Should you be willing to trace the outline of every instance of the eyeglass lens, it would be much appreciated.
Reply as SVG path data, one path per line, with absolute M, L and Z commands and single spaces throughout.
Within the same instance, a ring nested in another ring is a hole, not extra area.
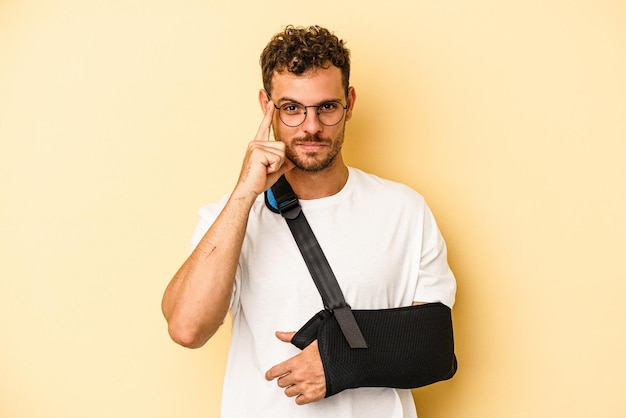
M 345 108 L 341 103 L 335 102 L 328 102 L 317 106 L 306 106 L 296 103 L 292 103 L 284 104 L 278 108 L 281 121 L 287 126 L 294 127 L 301 125 L 305 121 L 308 108 L 314 108 L 321 124 L 328 126 L 333 126 L 339 123 L 342 119 L 344 114 Z

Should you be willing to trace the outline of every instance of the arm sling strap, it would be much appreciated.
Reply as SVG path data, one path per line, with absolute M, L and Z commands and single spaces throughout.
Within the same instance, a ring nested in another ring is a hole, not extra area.
M 286 178 L 283 176 L 265 193 L 265 202 L 269 209 L 282 215 L 291 231 L 323 301 L 324 309 L 312 317 L 293 337 L 292 344 L 303 349 L 317 339 L 326 379 L 326 398 L 346 389 L 364 387 L 416 388 L 451 378 L 456 372 L 457 364 L 454 348 L 451 309 L 441 303 L 434 303 L 396 308 L 372 310 L 354 310 L 347 304 L 333 272 L 302 210 L 298 200 Z

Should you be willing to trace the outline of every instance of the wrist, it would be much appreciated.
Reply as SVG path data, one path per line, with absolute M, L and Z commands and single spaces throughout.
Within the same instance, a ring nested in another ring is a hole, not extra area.
M 236 187 L 231 194 L 230 200 L 235 201 L 252 204 L 256 199 L 260 193 L 257 193 L 256 191 L 239 187 Z

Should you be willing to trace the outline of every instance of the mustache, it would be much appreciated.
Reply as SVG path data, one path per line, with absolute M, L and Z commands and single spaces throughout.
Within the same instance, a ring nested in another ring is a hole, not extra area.
M 312 135 L 306 135 L 305 137 L 295 138 L 293 139 L 293 143 L 297 144 L 308 143 L 328 143 L 332 142 L 329 139 L 320 137 L 317 133 Z

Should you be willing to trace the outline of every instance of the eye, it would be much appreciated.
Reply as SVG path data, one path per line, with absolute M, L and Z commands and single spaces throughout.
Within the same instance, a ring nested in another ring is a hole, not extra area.
M 281 111 L 285 113 L 290 115 L 295 114 L 303 113 L 304 111 L 301 105 L 290 103 L 281 106 Z
M 319 111 L 322 113 L 331 113 L 335 111 L 339 108 L 339 104 L 335 102 L 328 102 L 319 106 Z

